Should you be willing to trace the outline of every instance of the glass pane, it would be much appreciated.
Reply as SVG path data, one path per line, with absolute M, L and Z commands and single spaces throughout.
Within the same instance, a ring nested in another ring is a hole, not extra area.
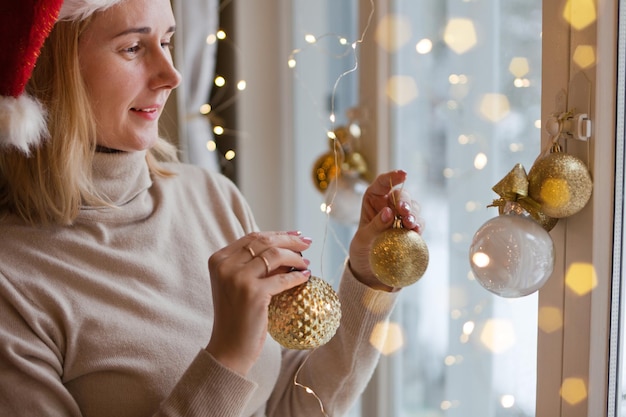
M 537 321 L 537 293 L 518 299 L 506 299 L 491 294 L 477 283 L 470 272 L 468 252 L 473 235 L 483 223 L 498 214 L 497 208 L 486 208 L 498 196 L 490 189 L 519 162 L 528 170 L 540 150 L 541 22 L 541 0 L 480 1 L 392 0 L 389 16 L 369 27 L 365 40 L 387 50 L 392 64 L 392 75 L 382 94 L 389 94 L 392 118 L 393 166 L 410 172 L 405 187 L 419 200 L 427 226 L 424 235 L 430 250 L 430 267 L 422 280 L 404 290 L 395 315 L 403 344 L 384 346 L 388 371 L 383 384 L 389 409 L 381 415 L 400 417 L 509 417 L 535 416 Z M 294 196 L 297 205 L 294 221 L 318 242 L 310 251 L 313 272 L 336 284 L 354 227 L 351 219 L 332 213 L 328 217 L 320 209 L 326 197 L 313 178 L 319 159 L 331 150 L 326 133 L 335 126 L 348 126 L 352 118 L 367 117 L 365 110 L 357 108 L 364 95 L 372 98 L 372 91 L 357 91 L 357 77 L 368 68 L 350 72 L 355 63 L 349 46 L 362 35 L 356 24 L 357 4 L 370 10 L 371 0 L 293 1 L 293 74 L 295 167 Z M 359 187 L 345 183 L 336 196 L 338 203 L 346 190 L 355 194 Z M 356 406 L 349 416 L 376 415 L 374 411 Z
M 503 298 L 486 291 L 473 277 L 469 264 L 468 251 L 473 235 L 484 222 L 498 215 L 498 209 L 486 207 L 499 197 L 491 188 L 519 162 L 528 170 L 540 151 L 541 129 L 540 113 L 541 61 L 541 0 L 478 1 L 394 0 L 386 25 L 393 29 L 394 40 L 376 38 L 381 47 L 387 48 L 393 63 L 393 72 L 386 90 L 392 103 L 394 165 L 409 171 L 409 180 L 405 186 L 419 200 L 426 223 L 424 237 L 431 251 L 431 262 L 423 280 L 406 289 L 396 316 L 405 332 L 405 346 L 391 358 L 395 363 L 394 381 L 399 398 L 395 415 L 408 417 L 469 416 L 494 417 L 535 415 L 537 324 L 537 293 L 521 298 Z
M 313 274 L 322 278 L 337 288 L 347 253 L 347 246 L 355 230 L 353 221 L 339 221 L 322 210 L 329 192 L 329 183 L 323 184 L 316 171 L 328 161 L 327 168 L 335 165 L 335 157 L 328 133 L 334 126 L 346 126 L 351 108 L 358 104 L 357 83 L 359 74 L 355 70 L 356 56 L 351 44 L 358 39 L 358 0 L 293 0 L 292 5 L 292 41 L 293 49 L 289 57 L 285 57 L 285 64 L 292 68 L 292 82 L 294 106 L 293 134 L 294 138 L 294 196 L 288 200 L 295 202 L 295 215 L 294 224 L 314 240 L 314 244 L 307 252 Z M 357 417 L 362 414 L 358 402 L 345 417 Z M 359 214 L 359 202 L 347 208 L 350 215 Z M 336 116 L 331 121 L 331 114 Z

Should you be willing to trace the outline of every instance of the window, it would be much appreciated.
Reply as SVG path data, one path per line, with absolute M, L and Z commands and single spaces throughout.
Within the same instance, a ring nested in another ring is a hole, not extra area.
M 535 416 L 537 326 L 537 294 L 517 299 L 505 299 L 488 292 L 476 281 L 470 269 L 468 251 L 474 234 L 484 222 L 498 215 L 498 209 L 486 207 L 499 197 L 491 188 L 519 162 L 529 169 L 541 148 L 541 1 L 476 2 L 395 0 L 380 16 L 375 39 L 389 59 L 388 73 L 384 77 L 388 123 L 391 136 L 390 167 L 407 169 L 409 173 L 408 187 L 421 203 L 427 226 L 424 236 L 432 253 L 429 269 L 421 281 L 406 289 L 395 316 L 405 336 L 405 346 L 388 357 L 388 379 L 393 385 L 387 392 L 395 397 L 388 416 Z
M 241 107 L 244 136 L 240 146 L 241 185 L 264 228 L 298 228 L 315 238 L 319 272 L 328 277 L 336 273 L 336 261 L 327 253 L 344 254 L 342 246 L 350 237 L 350 227 L 330 220 L 319 209 L 325 197 L 314 188 L 312 170 L 315 159 L 329 149 L 325 132 L 330 128 L 328 98 L 339 70 L 347 68 L 326 48 L 305 45 L 302 36 L 309 31 L 319 39 L 329 32 L 355 40 L 367 23 L 372 4 L 375 12 L 366 40 L 360 47 L 360 70 L 342 79 L 342 88 L 358 83 L 358 93 L 339 91 L 337 117 L 344 117 L 346 110 L 354 106 L 366 112 L 363 124 L 363 153 L 374 172 L 401 166 L 411 173 L 406 185 L 421 202 L 428 223 L 425 238 L 433 252 L 427 276 L 404 293 L 394 319 L 400 323 L 405 344 L 385 357 L 364 400 L 368 405 L 353 410 L 354 416 L 514 416 L 561 417 L 604 416 L 614 387 L 608 386 L 609 364 L 616 365 L 616 356 L 608 356 L 613 249 L 615 125 L 617 1 L 566 0 L 548 1 L 389 1 L 361 0 L 355 9 L 352 1 L 286 2 L 264 2 L 263 7 L 248 3 L 238 11 L 243 30 L 243 68 L 249 87 Z M 566 150 L 585 161 L 593 174 L 594 190 L 590 204 L 578 215 L 560 222 L 551 233 L 556 248 L 555 273 L 537 295 L 508 300 L 491 295 L 469 276 L 467 253 L 470 238 L 482 223 L 497 213 L 485 206 L 498 196 L 490 188 L 518 162 L 528 170 L 546 140 L 543 125 L 552 112 L 573 109 L 588 112 L 594 128 L 590 143 L 567 141 Z M 466 32 L 456 40 L 469 41 L 456 52 L 443 39 L 453 17 Z M 299 73 L 286 64 L 291 53 L 302 45 L 313 61 Z M 566 280 L 581 277 L 572 265 L 588 265 L 581 279 L 596 283 L 589 291 L 576 294 Z M 481 339 L 489 319 L 496 330 L 498 351 L 489 350 Z M 373 45 L 375 37 L 393 35 L 397 42 L 407 26 L 411 30 L 405 43 L 387 41 L 385 50 Z M 591 62 L 575 58 L 578 47 L 593 52 Z M 481 114 L 474 109 L 488 93 L 492 99 Z M 284 22 L 274 26 L 253 24 L 270 21 Z M 504 107 L 502 96 L 507 98 L 508 111 L 500 112 Z M 467 29 L 471 20 L 475 42 Z M 388 30 L 377 33 L 383 21 Z

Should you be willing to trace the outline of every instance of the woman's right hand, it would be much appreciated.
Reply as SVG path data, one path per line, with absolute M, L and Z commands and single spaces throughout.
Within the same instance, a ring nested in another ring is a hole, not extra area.
M 211 338 L 206 349 L 217 360 L 225 366 L 245 376 L 255 363 L 259 356 L 267 336 L 268 318 L 268 307 L 272 296 L 306 282 L 311 274 L 308 269 L 309 261 L 302 257 L 301 253 L 311 245 L 311 238 L 301 237 L 299 232 L 254 232 L 243 237 L 213 254 L 208 261 L 214 307 L 214 320 Z

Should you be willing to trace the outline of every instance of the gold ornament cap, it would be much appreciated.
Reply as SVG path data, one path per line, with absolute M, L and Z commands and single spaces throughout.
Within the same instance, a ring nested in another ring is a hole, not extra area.
M 335 334 L 339 326 L 341 317 L 341 308 L 338 296 L 330 284 L 318 277 L 311 276 L 307 282 L 273 296 L 269 304 L 268 317 L 268 331 L 273 338 L 285 348 L 301 350 L 314 349 L 327 343 Z
M 418 281 L 424 274 L 429 264 L 429 253 L 427 245 L 419 233 L 404 228 L 399 217 L 395 220 L 393 228 L 389 229 L 378 235 L 372 244 L 369 258 L 370 266 L 376 277 L 383 283 L 389 286 L 398 288 L 410 285 Z

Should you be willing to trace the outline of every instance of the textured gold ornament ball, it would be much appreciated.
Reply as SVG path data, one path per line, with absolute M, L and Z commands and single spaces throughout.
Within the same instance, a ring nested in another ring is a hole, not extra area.
M 272 297 L 269 307 L 268 318 L 268 330 L 271 336 L 285 348 L 303 350 L 313 349 L 327 343 L 334 335 L 339 327 L 341 316 L 341 306 L 337 295 L 332 286 L 325 281 L 312 275 L 309 280 L 305 283 L 276 295 Z
M 554 218 L 562 218 L 570 216 L 580 211 L 587 204 L 592 192 L 592 181 L 587 167 L 580 159 L 563 152 L 553 152 L 535 162 L 528 174 L 528 193 L 530 197 L 541 205 L 541 211 L 547 216 Z
M 340 166 L 344 159 L 339 155 L 335 156 L 334 152 L 327 152 L 319 157 L 315 162 L 313 168 L 313 179 L 315 187 L 321 192 L 325 192 L 330 184 L 340 173 Z
M 427 245 L 419 233 L 408 229 L 394 227 L 380 234 L 373 243 L 369 259 L 371 268 L 376 276 L 382 283 L 394 287 L 404 287 L 415 283 L 425 274 L 429 261 L 429 253 Z

